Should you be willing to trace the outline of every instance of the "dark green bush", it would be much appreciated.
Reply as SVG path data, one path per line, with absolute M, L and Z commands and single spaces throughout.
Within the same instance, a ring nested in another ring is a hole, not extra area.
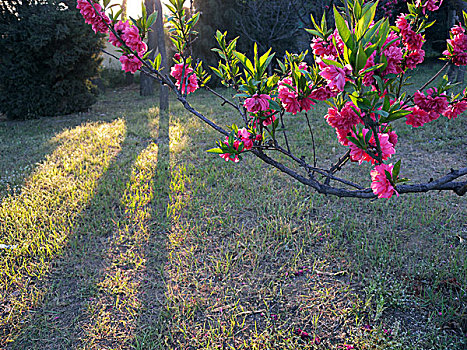
M 53 116 L 87 110 L 95 101 L 96 88 L 91 84 L 90 79 L 97 75 L 101 59 L 100 52 L 102 45 L 102 37 L 97 36 L 84 21 L 76 7 L 76 2 L 72 0 L 60 1 L 56 0 L 42 1 L 24 0 L 20 2 L 9 0 L 1 3 L 0 8 L 0 112 L 12 119 L 22 119 L 40 116 Z

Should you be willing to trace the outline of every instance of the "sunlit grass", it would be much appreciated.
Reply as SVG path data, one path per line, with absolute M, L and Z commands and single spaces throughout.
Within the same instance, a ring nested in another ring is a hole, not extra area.
M 89 323 L 84 325 L 86 335 L 82 341 L 89 347 L 101 347 L 107 343 L 119 344 L 118 348 L 125 349 L 129 348 L 137 332 L 137 325 L 142 306 L 141 293 L 147 282 L 145 278 L 147 266 L 146 257 L 146 247 L 150 242 L 151 233 L 148 226 L 148 221 L 157 220 L 160 213 L 153 212 L 151 205 L 154 198 L 154 178 L 157 165 L 158 151 L 158 144 L 152 143 L 139 154 L 133 166 L 130 179 L 126 186 L 125 192 L 121 201 L 124 217 L 117 223 L 116 232 L 109 238 L 111 239 L 105 259 L 105 267 L 97 284 L 98 294 L 88 302 L 87 308 Z
M 87 124 L 65 131 L 56 137 L 61 144 L 33 173 L 25 182 L 19 194 L 3 198 L 0 208 L 0 239 L 3 244 L 12 245 L 14 249 L 0 249 L 0 290 L 2 310 L 1 327 L 4 331 L 17 324 L 19 316 L 40 301 L 44 291 L 36 288 L 34 280 L 43 278 L 47 273 L 50 262 L 63 248 L 73 227 L 75 218 L 92 197 L 94 189 L 100 177 L 112 159 L 118 154 L 125 131 L 125 124 L 121 119 L 110 123 L 99 123 Z M 2 336 L 8 336 L 7 332 Z

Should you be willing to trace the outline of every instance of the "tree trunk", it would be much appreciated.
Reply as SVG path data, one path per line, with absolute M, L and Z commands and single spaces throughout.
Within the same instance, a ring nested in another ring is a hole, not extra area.
M 168 74 L 169 68 L 167 57 L 165 42 L 165 36 L 163 24 L 162 7 L 160 0 L 155 0 L 155 9 L 158 14 L 157 19 L 154 26 L 154 30 L 156 38 L 156 42 L 158 50 L 161 56 L 161 68 L 162 74 Z M 160 91 L 160 111 L 167 111 L 169 108 L 169 92 L 168 87 L 161 84 Z
M 154 80 L 151 78 L 141 73 L 140 78 L 140 96 L 150 96 L 154 94 Z M 155 49 L 156 45 L 156 37 L 154 29 L 154 24 L 152 28 L 148 33 L 148 51 Z M 144 1 L 146 9 L 147 16 L 151 15 L 155 10 L 155 0 L 146 0 Z M 154 59 L 154 51 L 147 57 L 152 60 Z M 158 17 L 159 19 L 159 14 Z

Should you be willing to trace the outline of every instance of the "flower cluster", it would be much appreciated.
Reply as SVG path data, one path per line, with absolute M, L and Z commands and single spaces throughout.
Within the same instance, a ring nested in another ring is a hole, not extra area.
M 276 119 L 274 112 L 270 109 L 269 102 L 271 100 L 271 96 L 264 94 L 260 94 L 256 93 L 249 98 L 245 99 L 244 106 L 250 114 L 251 118 L 253 118 L 253 127 L 257 129 L 259 122 L 264 126 L 268 126 L 272 124 Z
M 176 63 L 171 69 L 171 76 L 177 80 L 175 84 L 178 88 L 182 87 L 181 88 L 182 93 L 187 93 L 187 94 L 191 93 L 195 91 L 199 88 L 198 81 L 197 77 L 192 68 L 188 65 L 181 63 Z
M 399 30 L 402 38 L 402 42 L 406 51 L 405 66 L 409 69 L 414 69 L 416 66 L 424 61 L 425 51 L 421 49 L 425 41 L 424 37 L 420 34 L 415 32 L 408 21 L 406 14 L 400 14 L 396 21 L 396 26 Z
M 130 25 L 128 21 L 119 21 L 115 24 L 114 29 L 117 34 L 125 44 L 127 46 L 132 50 L 137 52 L 140 56 L 144 54 L 147 50 L 147 44 L 143 42 L 140 35 L 139 30 L 136 26 Z M 113 45 L 117 47 L 121 47 L 122 43 L 113 32 L 110 32 L 109 37 L 109 42 Z
M 300 95 L 296 87 L 293 86 L 293 82 L 292 78 L 285 78 L 278 83 L 278 96 L 286 112 L 292 113 L 294 115 L 302 111 L 309 111 L 312 107 L 310 106 L 314 105 L 313 101 L 307 96 L 300 97 Z
M 130 49 L 137 52 L 138 56 L 142 56 L 147 50 L 147 44 L 142 41 L 138 28 L 134 25 L 130 25 L 128 21 L 119 21 L 114 25 L 114 29 L 118 37 L 111 31 L 109 35 L 109 42 L 116 47 L 122 47 L 123 43 Z M 122 65 L 122 69 L 126 72 L 134 73 L 142 67 L 142 63 L 140 59 L 133 54 L 127 53 L 118 58 Z
M 254 94 L 251 98 L 247 98 L 244 102 L 244 106 L 247 110 L 248 112 L 253 113 L 257 113 L 261 111 L 267 111 L 269 108 L 269 100 L 272 98 L 268 95 L 264 94 Z
M 443 0 L 417 0 L 415 4 L 415 6 L 423 8 L 422 9 L 422 13 L 425 14 L 427 10 L 430 11 L 435 11 L 439 9 L 442 4 Z
M 334 107 L 329 108 L 326 116 L 325 114 L 325 119 L 327 120 L 328 124 L 336 129 L 338 134 L 343 134 L 347 135 L 353 127 L 361 122 L 360 113 L 359 109 L 351 102 L 346 102 L 344 106 L 340 110 Z
M 381 164 L 376 166 L 370 173 L 372 180 L 371 188 L 374 194 L 378 196 L 378 198 L 391 198 L 394 193 L 399 196 L 398 192 L 395 189 L 393 185 L 386 175 L 386 172 L 388 172 L 392 178 L 393 167 L 394 168 L 392 164 Z
M 389 159 L 395 152 L 394 144 L 390 141 L 397 143 L 397 135 L 394 133 L 392 140 L 389 133 L 378 133 L 378 138 L 380 143 L 381 151 L 381 157 L 383 161 Z M 365 161 L 375 165 L 376 162 L 377 161 L 366 152 L 353 143 L 349 143 L 350 149 L 350 159 L 360 164 Z M 368 149 L 371 149 L 375 156 L 379 156 L 377 149 L 376 141 L 373 134 L 369 141 Z M 362 131 L 364 137 L 370 131 L 364 128 Z
M 322 61 L 318 63 L 321 69 L 320 75 L 327 81 L 329 88 L 333 91 L 340 92 L 344 90 L 345 83 L 346 81 L 346 77 L 351 74 L 352 70 L 350 66 L 346 66 L 342 68 L 340 68 L 334 65 L 327 65 Z
M 448 106 L 448 107 L 443 113 L 443 115 L 447 117 L 449 119 L 454 119 L 467 110 L 467 101 L 465 100 L 461 100 L 457 102 Z
M 450 36 L 452 38 L 447 40 L 448 45 L 448 49 L 443 52 L 443 54 L 453 61 L 451 62 L 458 66 L 462 66 L 467 65 L 467 35 L 465 34 L 465 30 L 461 25 L 456 25 L 451 29 Z
M 323 38 L 316 37 L 312 40 L 311 47 L 314 55 L 318 58 L 322 59 L 324 58 L 334 60 L 339 56 L 343 55 L 344 47 L 344 43 L 337 30 L 337 28 L 333 33 L 333 34 L 328 37 L 327 40 L 321 39 Z M 333 45 L 335 41 L 336 45 Z
M 407 109 L 413 112 L 407 116 L 406 124 L 416 127 L 422 126 L 427 123 L 437 119 L 440 115 L 444 115 L 449 119 L 455 119 L 462 113 L 467 110 L 467 101 L 465 100 L 456 101 L 450 104 L 449 104 L 447 95 L 445 93 L 439 94 L 436 88 L 431 88 L 426 91 L 426 96 L 423 92 L 417 91 L 414 95 L 414 102 L 415 106 Z
M 238 154 L 244 151 L 251 150 L 253 147 L 254 141 L 260 141 L 262 137 L 259 135 L 255 135 L 249 132 L 246 128 L 238 129 L 237 135 L 238 139 L 234 140 L 233 145 L 235 152 L 229 153 L 223 153 L 218 155 L 222 158 L 227 161 L 232 161 L 236 163 L 239 162 L 239 158 Z M 224 144 L 229 147 L 229 137 L 226 137 Z
M 396 5 L 398 5 L 398 4 L 400 0 L 387 0 L 385 1 L 381 1 L 382 7 L 383 12 L 384 10 L 384 16 L 390 18 L 393 16 L 393 11 Z
M 77 4 L 76 8 L 79 9 L 81 14 L 84 18 L 86 23 L 91 25 L 95 33 L 99 32 L 104 34 L 108 33 L 108 26 L 111 22 L 107 16 L 102 9 L 99 3 L 94 3 L 92 6 L 87 0 L 77 0 Z

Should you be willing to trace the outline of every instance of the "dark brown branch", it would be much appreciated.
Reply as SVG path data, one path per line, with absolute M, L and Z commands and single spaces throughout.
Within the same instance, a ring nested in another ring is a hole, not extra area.
M 342 157 L 338 159 L 338 160 L 329 170 L 327 177 L 325 181 L 325 184 L 328 185 L 330 181 L 331 177 L 331 175 L 340 170 L 343 165 L 350 159 L 350 154 L 351 150 L 349 149 Z
M 243 111 L 241 107 L 229 100 L 217 92 L 206 85 L 205 84 L 204 88 L 211 93 L 217 97 L 223 100 L 223 103 L 227 104 L 231 106 L 237 110 L 240 114 L 245 122 L 247 121 Z

